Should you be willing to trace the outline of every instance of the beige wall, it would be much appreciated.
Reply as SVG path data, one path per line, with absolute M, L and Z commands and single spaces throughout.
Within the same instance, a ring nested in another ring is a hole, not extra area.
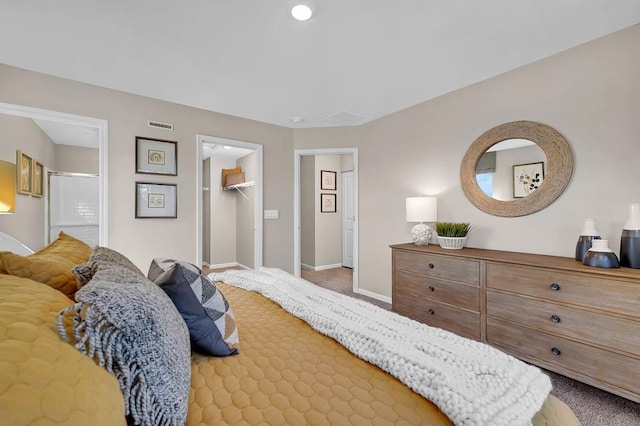
M 16 164 L 16 150 L 20 149 L 27 155 L 40 162 L 47 168 L 53 168 L 55 164 L 55 146 L 51 140 L 31 119 L 0 114 L 0 159 Z M 43 247 L 45 243 L 44 215 L 45 211 L 45 198 L 21 194 L 16 194 L 15 214 L 0 214 L 0 230 L 18 239 L 32 249 L 37 250 Z
M 264 221 L 264 264 L 292 271 L 293 253 L 293 148 L 359 147 L 359 242 L 360 288 L 386 296 L 391 295 L 391 262 L 389 244 L 408 241 L 411 224 L 405 222 L 404 197 L 422 194 L 439 196 L 439 220 L 472 222 L 474 227 L 467 244 L 477 247 L 571 256 L 584 218 L 596 218 L 601 235 L 611 240 L 611 248 L 618 250 L 620 230 L 626 218 L 628 202 L 638 202 L 640 144 L 636 143 L 640 132 L 640 42 L 639 25 L 355 128 L 289 129 L 128 94 L 0 65 L 0 101 L 105 119 L 109 121 L 109 205 L 120 207 L 109 211 L 109 245 L 127 254 L 143 269 L 154 256 L 175 257 L 195 261 L 195 207 L 196 133 L 264 144 L 264 209 L 279 209 L 281 219 Z M 524 119 L 545 123 L 559 130 L 568 140 L 574 152 L 575 166 L 573 178 L 564 194 L 542 212 L 519 218 L 500 218 L 480 212 L 464 197 L 458 179 L 460 162 L 470 144 L 486 130 L 501 123 Z M 134 220 L 133 182 L 143 176 L 134 174 L 134 142 L 136 134 L 179 141 L 179 177 L 156 177 L 157 182 L 178 182 L 179 219 L 173 220 Z M 166 131 L 146 127 L 148 119 L 175 123 L 176 131 L 169 137 Z
M 315 266 L 321 268 L 342 263 L 342 248 L 341 231 L 342 227 L 341 218 L 341 207 L 342 203 L 341 194 L 341 155 L 315 155 L 316 194 L 315 201 L 315 231 L 316 235 L 315 242 Z M 320 174 L 321 170 L 336 171 L 336 191 L 328 190 L 321 190 Z M 320 194 L 324 193 L 336 195 L 336 213 L 321 213 L 321 203 Z
M 55 156 L 56 158 L 54 171 L 63 172 L 77 173 L 98 174 L 99 172 L 99 150 L 95 148 L 90 148 L 66 145 L 55 145 Z
M 237 256 L 236 222 L 237 218 L 236 209 L 236 196 L 235 191 L 223 191 L 221 181 L 221 169 L 232 169 L 236 167 L 236 161 L 233 159 L 228 159 L 220 157 L 211 157 L 211 187 L 210 191 L 211 195 L 211 241 L 210 248 L 211 256 L 210 265 L 222 265 L 236 262 Z
M 387 296 L 391 295 L 391 254 L 387 245 L 410 241 L 410 224 L 405 221 L 404 197 L 423 194 L 438 196 L 438 218 L 443 221 L 469 221 L 475 226 L 468 239 L 468 246 L 567 256 L 572 256 L 584 218 L 597 218 L 600 232 L 611 241 L 611 247 L 617 252 L 628 203 L 640 201 L 637 185 L 640 180 L 640 144 L 638 140 L 640 133 L 640 24 L 628 29 L 355 128 L 329 129 L 299 129 L 294 132 L 295 149 L 357 146 L 359 150 L 359 242 L 360 288 Z M 469 145 L 485 131 L 501 123 L 524 119 L 545 123 L 560 131 L 568 140 L 574 152 L 575 166 L 573 177 L 566 191 L 551 205 L 538 213 L 518 218 L 504 218 L 487 215 L 474 207 L 464 196 L 459 183 L 459 165 Z
M 196 199 L 201 193 L 196 187 L 197 134 L 216 136 L 264 145 L 264 208 L 280 210 L 280 219 L 264 221 L 264 265 L 293 270 L 293 202 L 292 130 L 282 127 L 184 106 L 28 71 L 0 64 L 0 102 L 39 108 L 108 120 L 109 128 L 108 170 L 109 234 L 109 246 L 126 254 L 145 271 L 154 256 L 163 256 L 196 262 L 196 242 L 199 237 L 196 227 Z M 134 219 L 134 181 L 139 180 L 150 180 L 148 175 L 135 175 L 135 136 L 174 140 L 178 141 L 178 176 L 152 176 L 152 182 L 178 183 L 178 218 L 150 220 Z M 174 123 L 176 128 L 173 132 L 147 127 L 148 120 Z
M 236 236 L 237 240 L 236 253 L 237 262 L 249 268 L 254 268 L 254 213 L 255 187 L 241 188 L 247 199 L 235 191 L 237 220 L 236 221 Z M 247 182 L 255 180 L 255 153 L 251 153 L 237 160 L 236 165 L 242 167 Z

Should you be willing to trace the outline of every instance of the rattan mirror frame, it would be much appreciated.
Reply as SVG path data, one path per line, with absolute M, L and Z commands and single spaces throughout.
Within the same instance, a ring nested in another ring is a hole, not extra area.
M 515 217 L 528 215 L 544 209 L 559 197 L 567 186 L 571 178 L 573 170 L 573 154 L 567 141 L 558 131 L 547 125 L 530 121 L 514 121 L 497 126 L 484 133 L 471 144 L 462 161 L 460 171 L 460 179 L 462 188 L 465 195 L 474 206 L 491 215 L 506 217 Z M 510 201 L 502 201 L 494 199 L 485 194 L 477 184 L 476 175 L 477 162 L 487 149 L 496 144 L 507 139 L 528 139 L 537 144 L 543 151 L 546 157 L 547 163 L 544 180 L 539 189 L 525 197 Z

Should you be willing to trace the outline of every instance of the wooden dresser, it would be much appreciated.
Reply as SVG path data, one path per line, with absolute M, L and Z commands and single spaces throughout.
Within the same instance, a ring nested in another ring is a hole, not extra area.
M 393 267 L 392 303 L 394 311 L 422 322 L 491 344 L 521 359 L 640 403 L 640 270 L 626 268 L 606 269 L 587 267 L 571 258 L 468 248 L 460 250 L 445 250 L 436 245 L 420 246 L 413 244 L 392 245 Z

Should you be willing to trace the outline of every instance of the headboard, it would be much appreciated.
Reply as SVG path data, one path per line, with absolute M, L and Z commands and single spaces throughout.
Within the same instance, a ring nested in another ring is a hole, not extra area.
M 0 231 L 0 251 L 10 251 L 22 255 L 29 255 L 34 253 L 32 250 L 13 237 Z

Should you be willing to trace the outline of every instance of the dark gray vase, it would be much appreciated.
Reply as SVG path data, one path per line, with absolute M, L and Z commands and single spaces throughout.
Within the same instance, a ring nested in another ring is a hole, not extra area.
M 622 233 L 620 251 L 620 262 L 621 266 L 640 269 L 640 230 L 630 230 L 624 229 Z
M 592 241 L 595 239 L 601 239 L 601 236 L 581 235 L 578 239 L 576 246 L 575 257 L 576 260 L 581 261 L 583 260 L 586 253 L 592 246 Z

